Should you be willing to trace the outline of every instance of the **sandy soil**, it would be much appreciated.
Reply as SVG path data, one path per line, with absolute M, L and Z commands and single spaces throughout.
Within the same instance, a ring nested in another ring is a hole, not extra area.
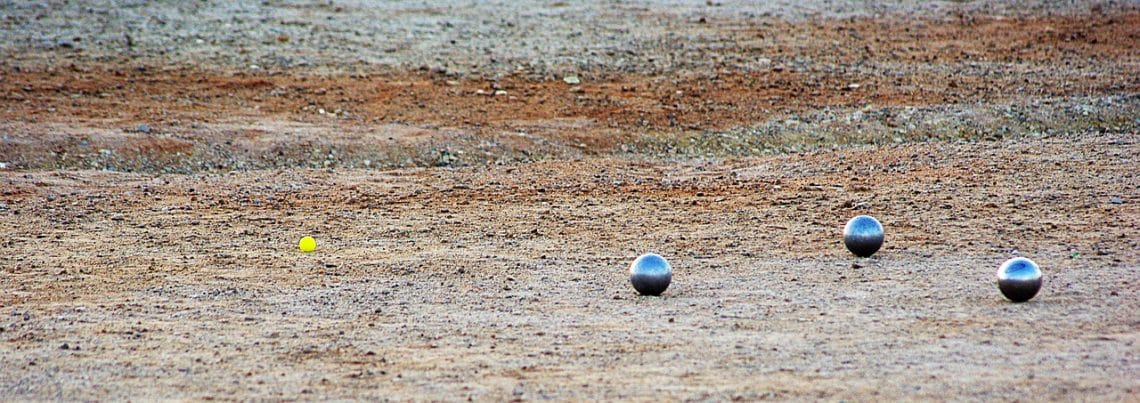
M 381 172 L 288 170 L 216 175 L 158 176 L 92 172 L 35 172 L 5 175 L 5 267 L 3 383 L 7 397 L 88 398 L 370 397 L 640 399 L 820 398 L 845 399 L 963 398 L 1064 400 L 1078 396 L 1127 401 L 1137 391 L 1138 227 L 1136 157 L 1140 150 L 1134 136 L 1097 135 L 1013 143 L 926 144 L 701 164 L 658 165 L 607 160 L 546 163 L 513 167 Z M 997 293 L 993 271 L 1013 250 L 1037 260 L 1049 276 L 1040 296 L 1028 304 L 1009 304 Z M 676 281 L 662 298 L 637 297 L 629 286 L 625 267 L 639 252 L 659 251 L 673 260 Z M 837 240 L 844 220 L 858 213 L 875 213 L 888 229 L 887 247 L 871 260 L 853 259 Z M 306 233 L 318 238 L 319 251 L 306 255 L 296 251 L 295 240 Z
M 0 2 L 0 370 L 0 397 L 11 400 L 291 399 L 492 400 L 1135 400 L 1140 390 L 1140 135 L 1140 9 L 1136 1 L 1054 2 L 650 2 L 438 2 L 427 8 L 422 2 L 265 2 L 240 7 L 220 2 Z M 1048 277 L 1040 295 L 1026 304 L 1009 304 L 998 292 L 993 271 L 1014 254 L 1037 260 Z M 662 297 L 638 297 L 628 283 L 627 264 L 651 250 L 671 259 L 675 281 Z M 871 259 L 853 258 L 839 242 L 843 222 L 857 214 L 875 214 L 887 228 L 887 246 Z M 318 239 L 316 253 L 297 252 L 296 241 L 306 234 Z

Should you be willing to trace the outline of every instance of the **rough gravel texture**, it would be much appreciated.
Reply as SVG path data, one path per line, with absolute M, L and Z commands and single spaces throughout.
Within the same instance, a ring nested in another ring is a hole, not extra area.
M 974 2 L 904 0 L 881 2 L 851 1 L 691 1 L 669 0 L 613 1 L 359 1 L 264 1 L 260 2 L 107 0 L 26 2 L 5 0 L 3 20 L 4 49 L 20 54 L 17 59 L 117 60 L 124 56 L 158 63 L 195 64 L 206 62 L 235 66 L 296 67 L 341 70 L 379 65 L 400 68 L 439 68 L 466 73 L 503 74 L 520 67 L 550 73 L 573 73 L 579 70 L 660 71 L 675 73 L 678 69 L 710 72 L 727 60 L 736 60 L 735 68 L 760 69 L 768 67 L 744 49 L 733 49 L 742 42 L 731 31 L 758 23 L 785 21 L 806 25 L 824 23 L 829 19 L 884 17 L 901 22 L 911 19 L 956 19 L 964 15 L 991 18 L 1081 15 L 1119 11 L 1137 12 L 1140 1 L 1055 1 L 1049 0 Z
M 437 400 L 972 400 L 1133 401 L 1140 392 L 1140 55 L 1140 1 L 774 1 L 421 2 L 0 1 L 0 400 L 302 399 Z M 1012 255 L 1033 258 L 1046 274 L 1044 288 L 1030 303 L 1010 304 L 997 290 L 995 270 Z M 646 251 L 671 259 L 675 281 L 661 297 L 640 297 L 629 284 L 628 263 Z M 870 259 L 855 258 L 841 245 L 842 224 L 857 214 L 874 214 L 886 227 L 886 245 Z M 318 251 L 303 255 L 295 242 L 305 234 L 317 238 Z

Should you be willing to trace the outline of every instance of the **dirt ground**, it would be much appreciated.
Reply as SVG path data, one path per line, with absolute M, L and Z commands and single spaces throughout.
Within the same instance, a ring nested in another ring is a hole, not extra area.
M 1137 1 L 1043 2 L 695 2 L 648 0 L 628 2 L 258 2 L 0 2 L 0 310 L 0 398 L 7 400 L 331 400 L 1052 400 L 1135 401 L 1140 389 L 1140 6 Z M 1037 261 L 1047 277 L 1039 296 L 1024 305 L 1005 301 L 994 283 L 997 265 L 1017 254 Z M 674 282 L 662 297 L 638 297 L 628 283 L 628 263 L 646 251 L 664 255 L 674 265 Z M 870 259 L 855 258 L 841 245 L 842 224 L 859 213 L 876 215 L 886 227 L 886 247 Z M 317 238 L 317 252 L 301 254 L 295 242 L 305 234 Z

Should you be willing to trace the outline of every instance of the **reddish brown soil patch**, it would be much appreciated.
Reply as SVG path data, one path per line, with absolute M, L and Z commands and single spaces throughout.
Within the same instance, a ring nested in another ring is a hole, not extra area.
M 730 69 L 700 74 L 646 76 L 611 72 L 587 78 L 581 86 L 570 86 L 558 80 L 535 79 L 524 72 L 492 80 L 427 73 L 381 73 L 357 76 L 309 76 L 224 72 L 177 67 L 168 69 L 97 66 L 71 66 L 48 71 L 6 72 L 0 85 L 0 119 L 11 121 L 79 121 L 100 126 L 144 122 L 161 125 L 240 120 L 261 117 L 306 121 L 325 119 L 318 111 L 340 114 L 342 124 L 408 123 L 493 131 L 515 128 L 522 122 L 572 118 L 587 118 L 599 128 L 641 130 L 724 129 L 757 123 L 777 114 L 830 106 L 910 105 L 1001 100 L 1016 96 L 1071 96 L 1139 92 L 1140 14 L 1102 16 L 996 19 L 969 17 L 948 21 L 829 20 L 806 24 L 763 22 L 753 26 L 712 26 L 734 38 L 725 53 L 771 58 L 774 64 L 766 71 L 743 72 Z M 793 55 L 813 61 L 800 67 L 783 55 Z M 595 139 L 604 148 L 612 143 Z

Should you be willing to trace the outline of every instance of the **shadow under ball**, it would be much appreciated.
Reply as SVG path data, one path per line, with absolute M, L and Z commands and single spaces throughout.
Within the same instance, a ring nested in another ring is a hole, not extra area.
M 848 250 L 857 256 L 862 257 L 869 257 L 880 249 L 884 240 L 884 232 L 881 223 L 876 219 L 870 216 L 864 215 L 860 215 L 849 220 L 844 228 L 843 235 L 844 243 Z
M 1006 298 L 1013 302 L 1024 302 L 1033 298 L 1039 291 L 1043 282 L 1043 277 L 1038 265 L 1031 260 L 1023 257 L 1018 257 L 1007 260 L 999 268 L 997 272 L 999 289 Z
M 657 296 L 663 293 L 671 283 L 672 271 L 670 264 L 661 256 L 653 253 L 649 253 L 640 256 L 630 265 L 630 281 L 636 291 L 642 295 L 646 295 Z

